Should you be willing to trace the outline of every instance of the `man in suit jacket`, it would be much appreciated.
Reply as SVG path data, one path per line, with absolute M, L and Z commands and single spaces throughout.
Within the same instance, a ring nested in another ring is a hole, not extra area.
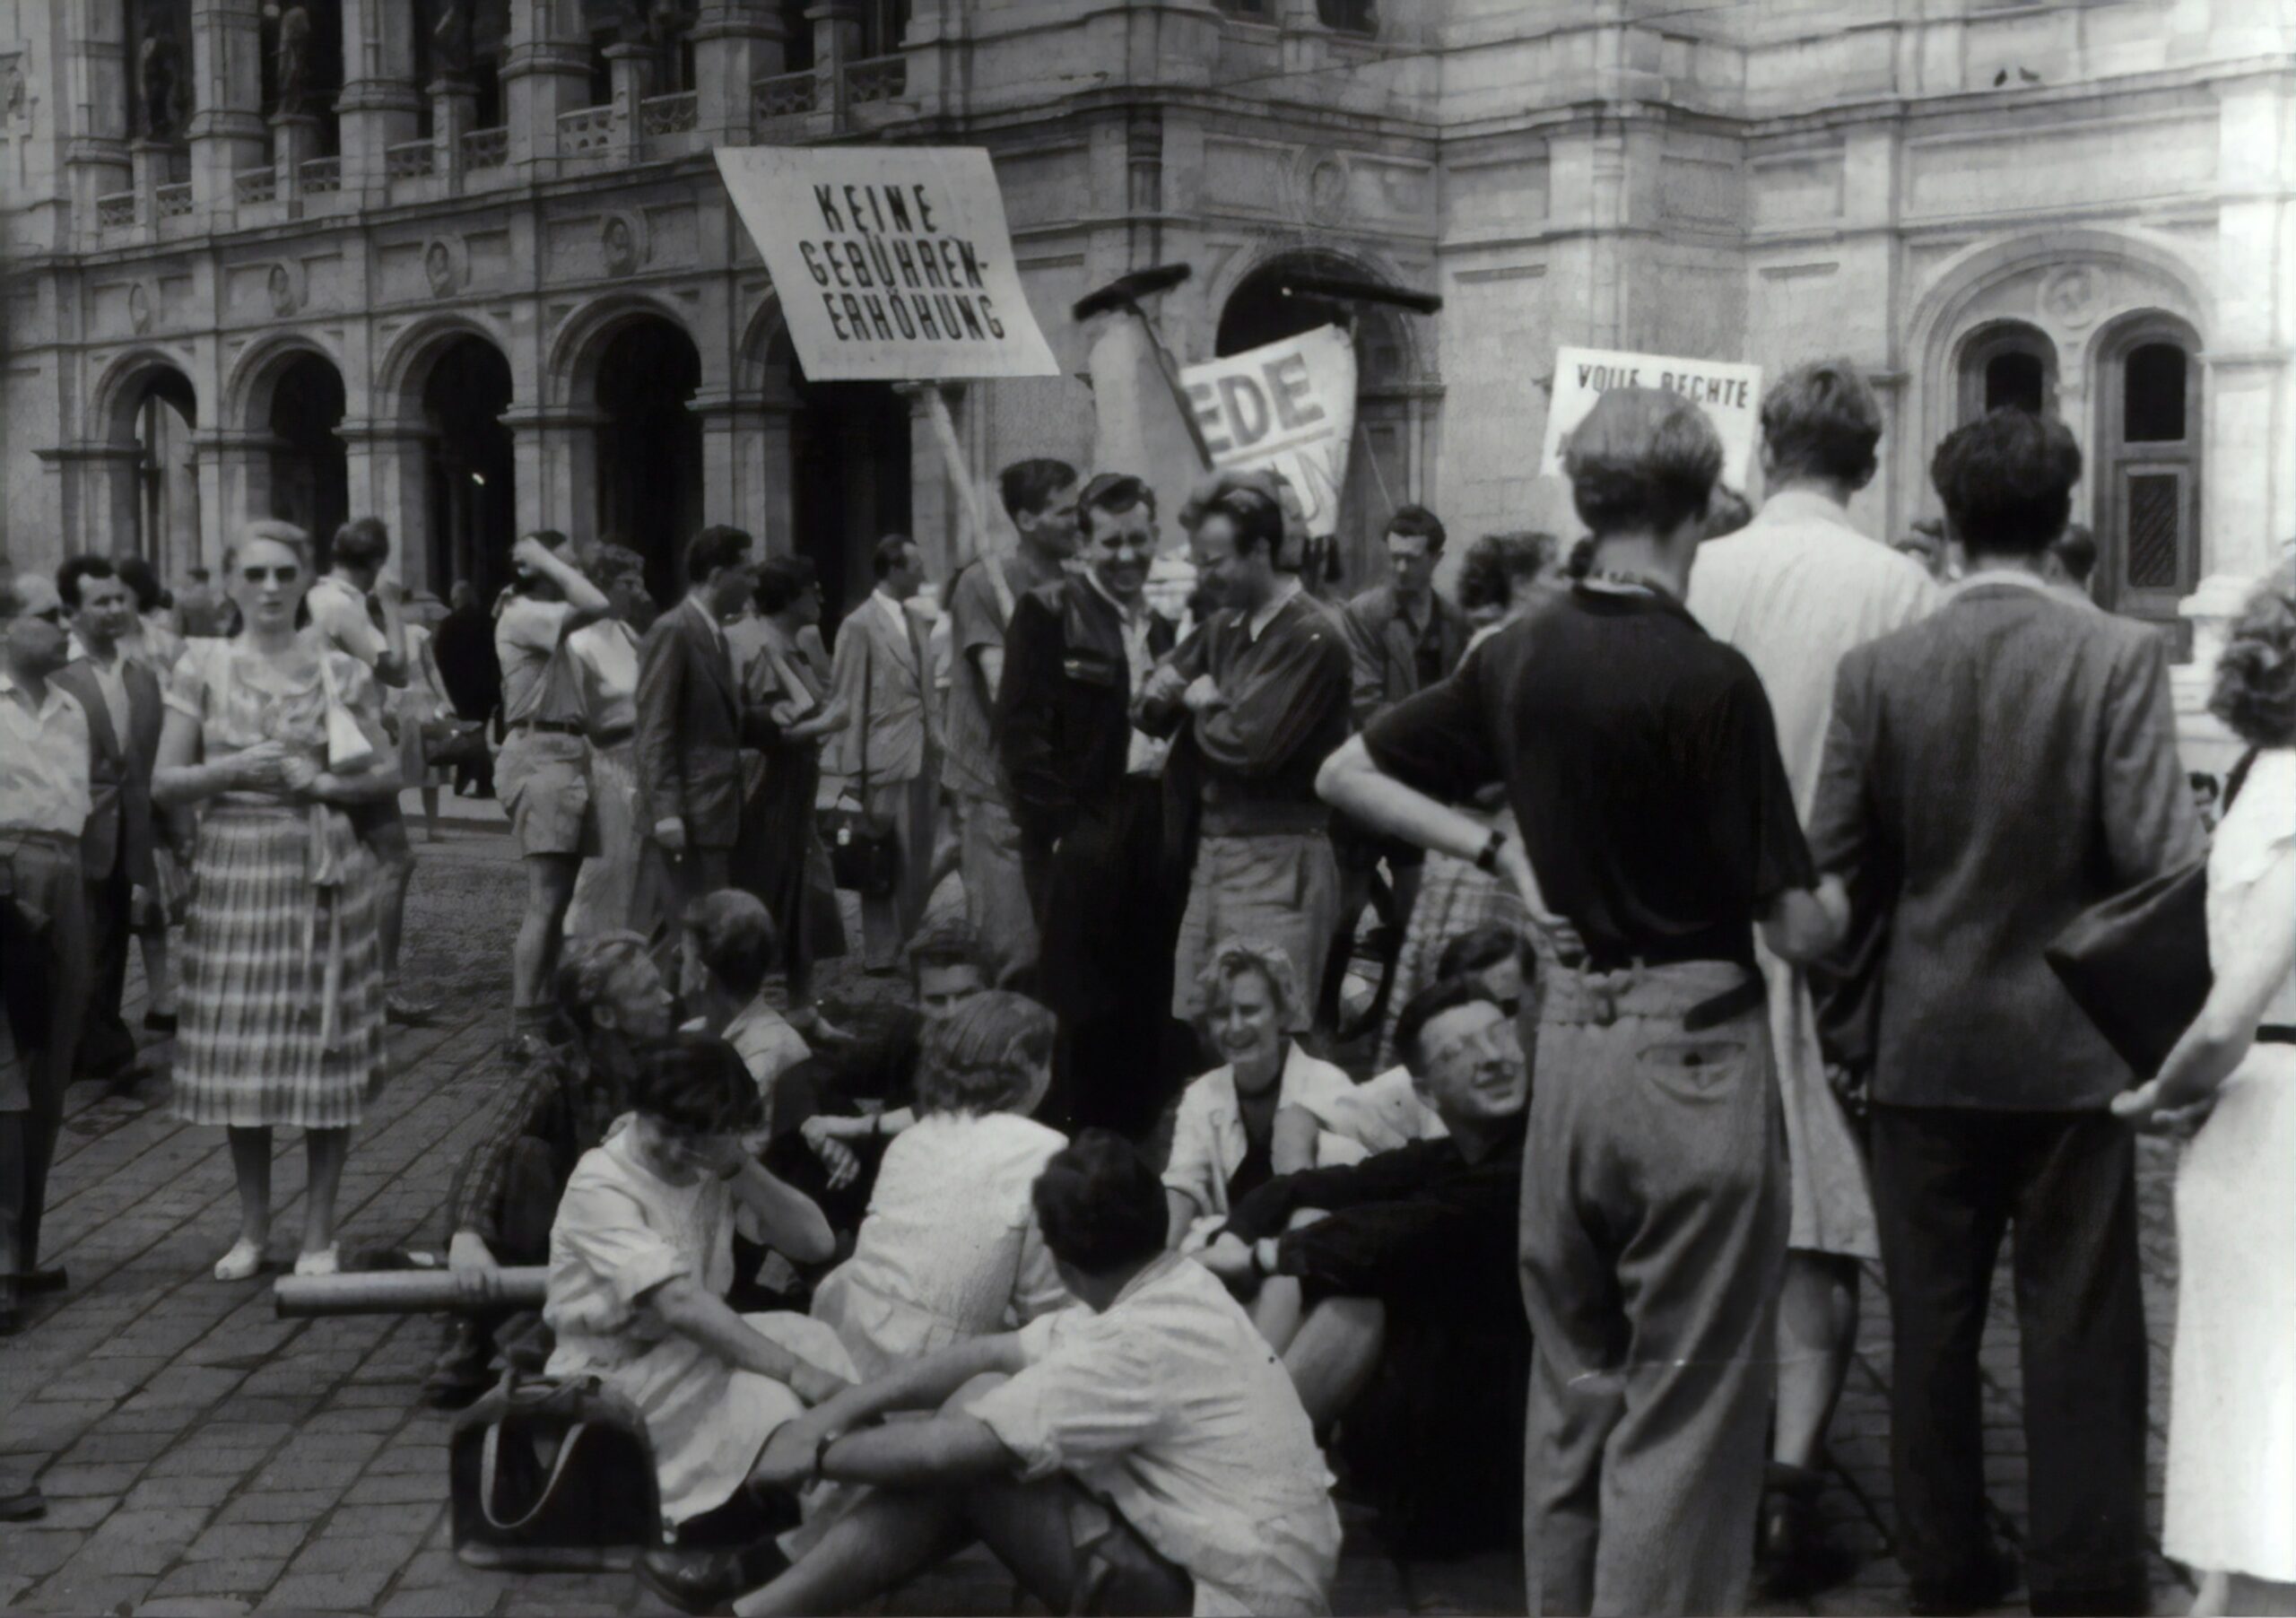
M 741 747 L 770 740 L 771 723 L 761 711 L 744 711 L 722 622 L 752 595 L 757 581 L 752 536 L 738 528 L 714 525 L 700 531 L 688 545 L 685 560 L 689 590 L 678 606 L 658 617 L 639 643 L 634 749 L 640 824 L 648 831 L 649 879 L 665 901 L 658 913 L 679 918 L 688 903 L 726 885 L 731 852 L 738 839 L 742 808 Z M 674 947 L 674 926 L 664 948 Z
M 2081 453 L 2061 423 L 2005 409 L 1955 431 L 1937 449 L 1931 473 L 1970 570 L 1945 605 L 1929 619 L 1851 651 L 1842 661 L 1810 839 L 1827 880 L 1866 886 L 1888 904 L 1873 1076 L 1872 1176 L 1894 1338 L 1892 1439 L 1903 1561 L 1918 1611 L 1967 1611 L 1996 1602 L 2010 1580 L 1986 1525 L 1978 1351 L 1998 1246 L 2013 1220 L 2031 1484 L 2025 1574 L 2034 1614 L 2148 1611 L 2144 1549 L 2147 1383 L 2132 1135 L 2108 1110 L 2133 1075 L 2055 979 L 2042 951 L 2085 908 L 2199 856 L 2203 844 L 2177 755 L 2164 644 L 2152 631 L 2060 598 L 2043 578 L 2042 556 L 2066 524 Z
M 892 892 L 862 899 L 865 962 L 870 971 L 891 970 L 929 900 L 938 771 L 931 767 L 928 726 L 930 677 L 923 631 L 906 605 L 921 588 L 925 571 L 918 546 L 904 535 L 883 538 L 872 556 L 877 587 L 841 624 L 834 654 L 832 685 L 853 721 L 831 739 L 824 752 L 824 770 L 851 779 L 867 813 L 892 824 L 899 854 L 899 876 Z
M 149 669 L 125 656 L 119 640 L 135 623 L 135 596 L 106 559 L 88 554 L 68 560 L 57 572 L 58 593 L 73 619 L 73 659 L 54 679 L 79 701 L 87 717 L 91 744 L 91 812 L 81 838 L 93 983 L 88 1022 L 81 1034 L 78 1066 L 86 1076 L 118 1081 L 134 1077 L 136 1044 L 121 1014 L 129 940 L 136 926 L 159 903 L 155 822 L 150 784 L 163 718 L 160 683 Z
M 1129 706 L 1158 661 L 1173 648 L 1174 626 L 1149 610 L 1143 595 L 1156 543 L 1154 492 L 1138 477 L 1105 474 L 1088 483 L 1078 503 L 1087 573 L 1044 584 L 1018 598 L 1007 633 L 996 731 L 1026 859 L 1042 871 L 1040 992 L 1062 1024 L 1052 1092 L 1037 1115 L 1062 1127 L 1106 1127 L 1142 1137 L 1160 1115 L 1178 1050 L 1169 1012 L 1179 896 L 1166 858 L 1161 776 L 1169 745 L 1133 726 Z

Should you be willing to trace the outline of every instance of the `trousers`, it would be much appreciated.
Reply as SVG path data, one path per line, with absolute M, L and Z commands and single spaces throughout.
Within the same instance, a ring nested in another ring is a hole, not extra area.
M 903 950 L 929 902 L 938 791 L 930 770 L 916 778 L 900 781 L 871 781 L 864 807 L 870 813 L 891 820 L 899 854 L 899 877 L 891 893 L 862 897 L 860 904 L 865 967 L 872 971 L 898 968 Z
M 966 898 L 967 918 L 989 950 L 997 983 L 1025 981 L 1038 962 L 1039 932 L 1024 874 L 1021 833 L 1004 801 L 993 796 L 952 792 L 952 800 L 958 815 L 960 868 Z
M 37 1268 L 48 1182 L 60 1131 L 65 1093 L 73 1074 L 81 1025 L 90 999 L 91 969 L 84 884 L 76 838 L 0 831 L 0 866 L 4 865 L 10 897 L 19 914 L 45 918 L 45 927 L 35 939 L 13 922 L 7 929 L 8 1016 L 16 1060 L 0 1065 L 0 1276 Z M 38 996 L 24 995 L 25 973 L 38 983 Z M 0 1308 L 13 1300 L 0 1295 Z
M 1892 1460 L 1899 1516 L 1898 1554 L 1917 1593 L 1953 1593 L 1981 1575 L 1992 1546 L 1985 1516 L 1984 1445 L 1979 1357 L 1996 1260 L 2006 1229 L 2014 1223 L 2013 1282 L 2022 1361 L 2030 1522 L 2024 1547 L 2026 1581 L 2037 1606 L 2090 1613 L 2144 1610 L 2144 1571 L 2148 1351 L 2142 1293 L 2133 1134 L 2109 1115 L 1875 1106 L 1871 1125 L 1874 1188 L 1892 1323 Z
M 102 881 L 84 883 L 84 908 L 88 927 L 91 986 L 87 1016 L 74 1057 L 75 1069 L 105 1078 L 132 1067 L 137 1057 L 135 1041 L 121 1013 L 132 933 L 131 907 L 133 890 L 123 859 L 116 860 L 112 873 Z
M 1732 1613 L 1743 1606 L 1751 1565 L 1773 1372 L 1771 1336 L 1789 1219 L 1780 1112 L 1770 1066 L 1766 1013 L 1759 1005 L 1693 1034 L 1683 1031 L 1683 1013 L 1745 982 L 1752 969 L 1724 962 L 1695 962 L 1605 974 L 1553 970 L 1542 1005 L 1521 1204 L 1521 1266 L 1534 1344 L 1526 1450 L 1526 1550 L 1531 1612 L 1541 1614 Z

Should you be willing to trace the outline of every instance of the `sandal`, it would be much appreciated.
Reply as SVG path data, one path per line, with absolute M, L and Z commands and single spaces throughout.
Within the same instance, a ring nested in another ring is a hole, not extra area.
M 321 1250 L 302 1252 L 297 1258 L 293 1272 L 298 1277 L 321 1277 L 337 1275 L 341 1269 L 336 1245 L 331 1243 Z
M 213 1272 L 216 1281 L 229 1283 L 245 1281 L 255 1276 L 261 1270 L 265 1255 L 263 1243 L 250 1240 L 242 1237 L 214 1266 Z

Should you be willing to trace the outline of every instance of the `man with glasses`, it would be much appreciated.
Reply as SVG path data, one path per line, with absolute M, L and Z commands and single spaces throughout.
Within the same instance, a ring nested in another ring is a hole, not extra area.
M 1105 1126 L 1138 1139 L 1155 1123 L 1170 1078 L 1170 979 L 1178 907 L 1165 854 L 1161 779 L 1169 744 L 1133 726 L 1129 708 L 1156 665 L 1175 645 L 1175 627 L 1148 608 L 1144 594 L 1157 541 L 1154 492 L 1137 476 L 1102 474 L 1087 484 L 1079 504 L 1086 571 L 1034 588 L 1015 602 L 998 705 L 999 748 L 1045 943 L 1039 987 L 1062 1024 L 1052 1092 L 1038 1115 L 1062 1127 Z
M 1532 1343 L 1518 1290 L 1515 1217 L 1522 1170 L 1528 1080 L 1516 1020 L 1497 996 L 1468 976 L 1448 978 L 1416 994 L 1399 1016 L 1396 1037 L 1420 1100 L 1440 1120 L 1442 1133 L 1348 1166 L 1308 1170 L 1272 1179 L 1240 1200 L 1201 1261 L 1240 1292 L 1257 1292 L 1256 1318 L 1281 1355 L 1319 1432 L 1343 1416 L 1351 1471 L 1380 1502 L 1387 1544 L 1401 1554 L 1448 1554 L 1506 1542 L 1518 1524 L 1523 1473 L 1519 1435 Z
M 82 1022 L 90 996 L 89 934 L 80 842 L 92 804 L 90 724 L 83 706 L 55 680 L 71 655 L 65 610 L 54 582 L 42 576 L 22 574 L 0 578 L 0 907 L 4 907 L 5 1007 L 22 1059 L 0 1067 L 0 1336 L 14 1333 L 23 1296 L 62 1290 L 65 1272 L 37 1264 L 46 1192 Z

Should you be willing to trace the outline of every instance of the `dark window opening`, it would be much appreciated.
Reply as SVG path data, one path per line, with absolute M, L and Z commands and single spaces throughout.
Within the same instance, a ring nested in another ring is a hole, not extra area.
M 2042 413 L 2045 398 L 2045 370 L 2040 356 L 2028 352 L 2013 351 L 1994 355 L 1985 367 L 1985 411 L 2006 407 L 2021 409 L 2035 414 Z
M 1378 24 L 1378 8 L 1376 0 L 1318 0 L 1318 13 L 1320 22 L 1334 30 L 1369 36 L 1376 34 Z
M 2124 366 L 2124 440 L 2130 443 L 2181 442 L 2187 436 L 2187 356 L 2182 348 L 2172 344 L 2156 343 L 2141 345 L 2130 352 Z

